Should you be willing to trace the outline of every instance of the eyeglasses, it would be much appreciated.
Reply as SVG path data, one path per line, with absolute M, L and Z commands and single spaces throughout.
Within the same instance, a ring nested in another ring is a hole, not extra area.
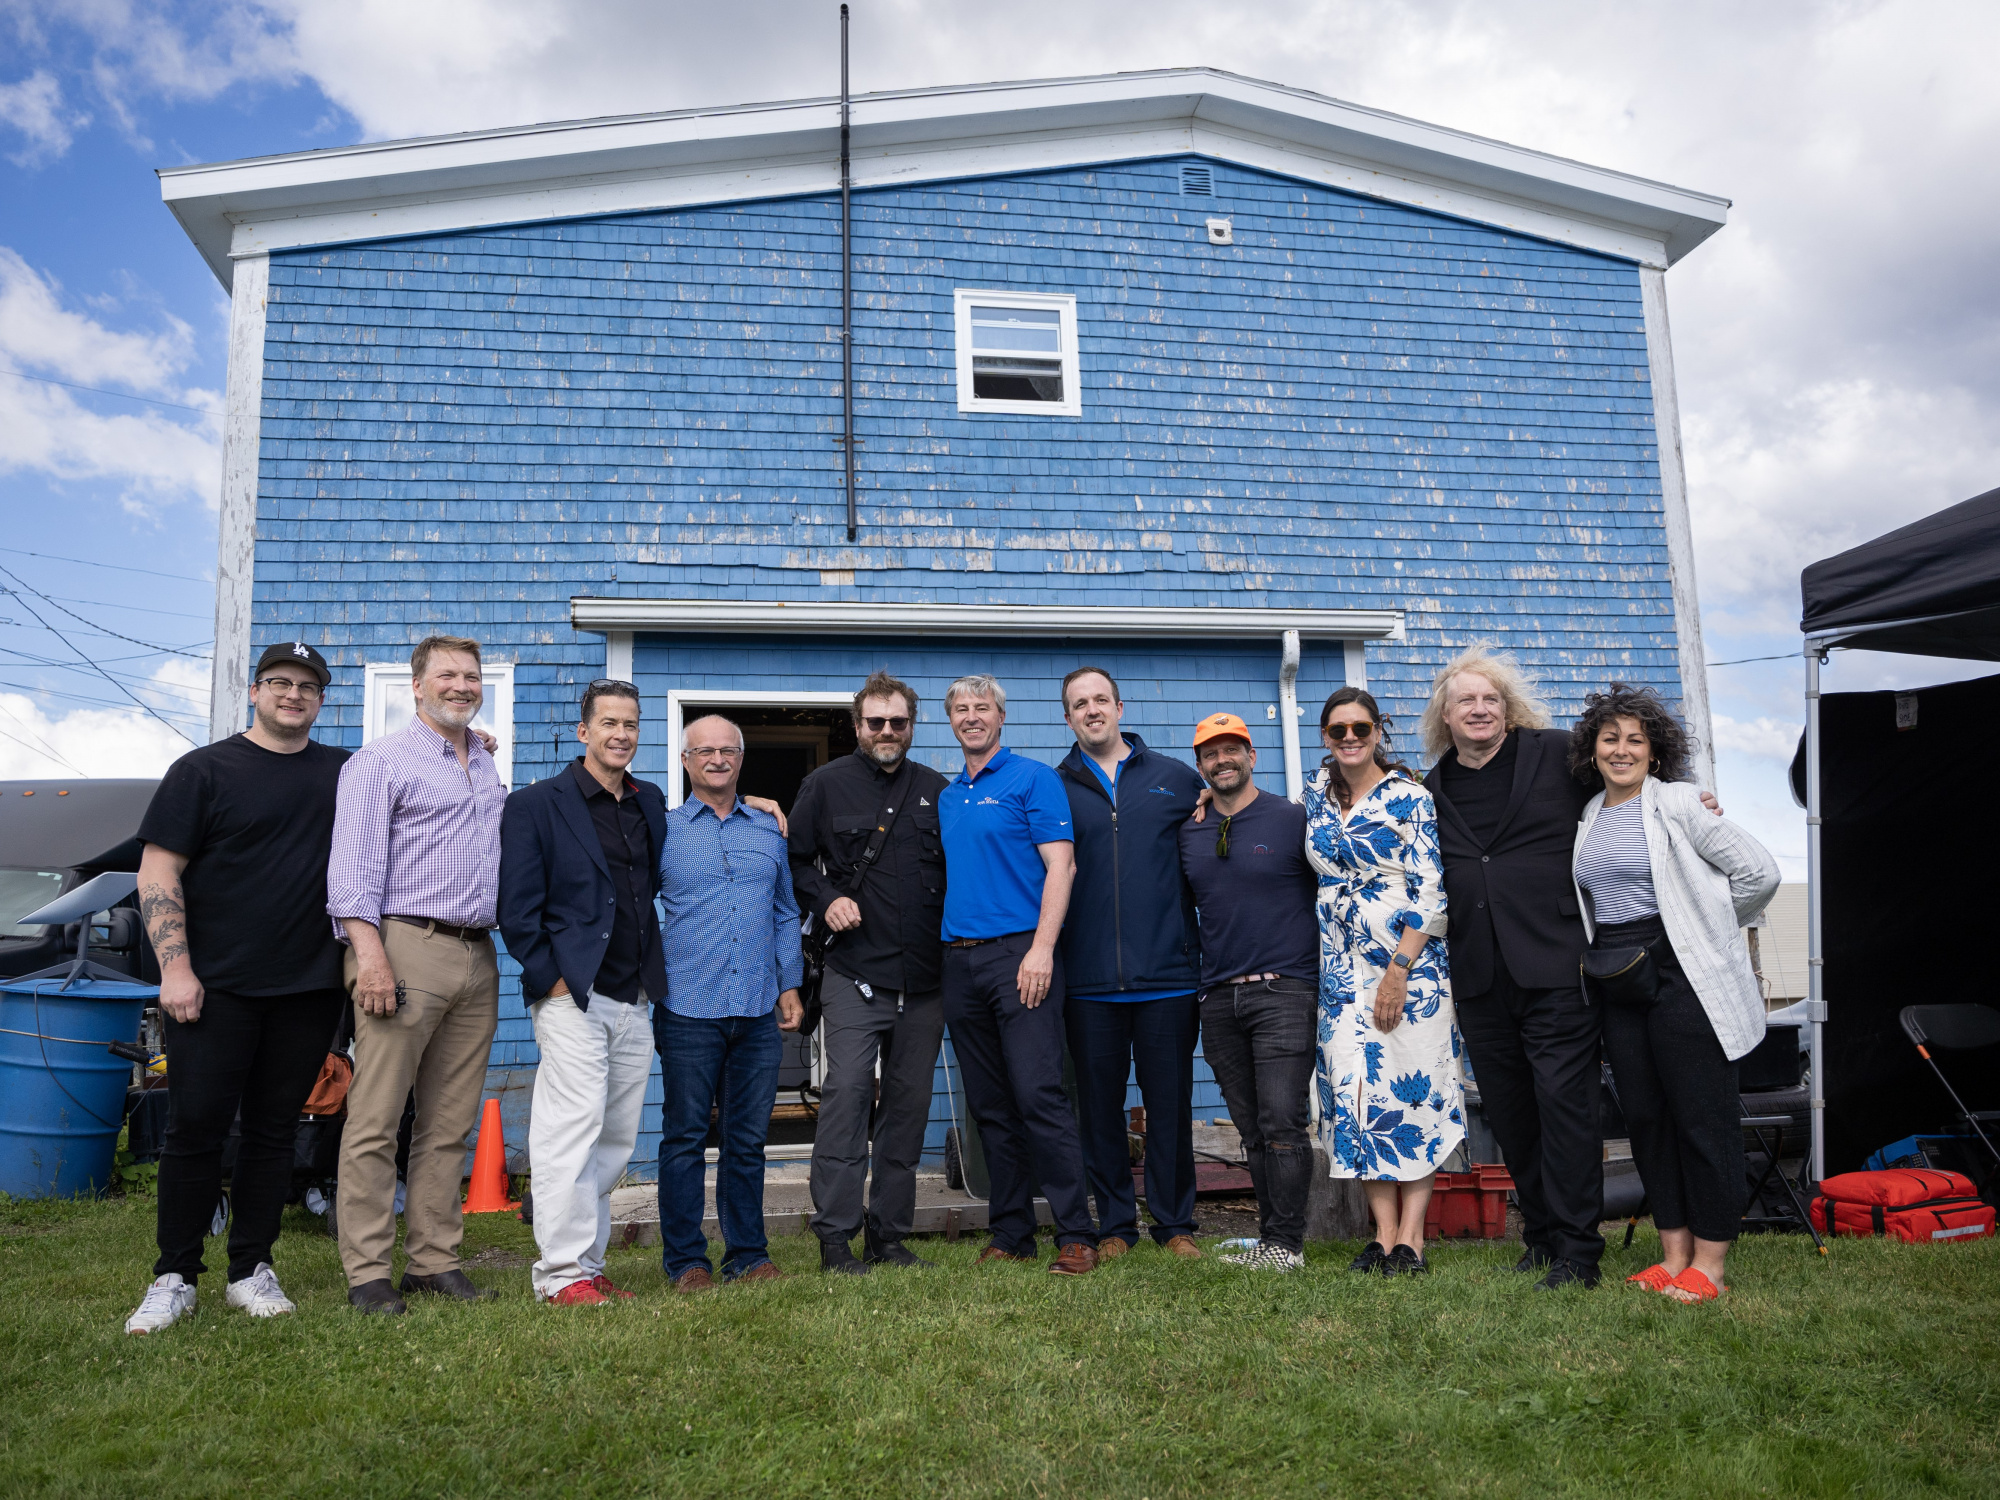
M 742 757 L 745 752 L 743 747 L 689 747 L 683 754 L 699 760 L 710 759 L 733 760 Z
M 1216 858 L 1229 859 L 1229 835 L 1233 814 L 1222 817 L 1219 824 L 1215 850 Z
M 283 677 L 267 677 L 258 679 L 256 685 L 268 688 L 280 697 L 287 696 L 296 691 L 307 699 L 316 699 L 321 697 L 323 693 L 322 685 L 316 681 L 296 681 Z
M 587 691 L 597 693 L 612 693 L 618 696 L 630 696 L 636 700 L 640 695 L 639 689 L 634 683 L 616 679 L 603 678 L 592 681 L 588 686 Z
M 901 733 L 909 728 L 912 720 L 906 716 L 866 716 L 862 721 L 870 732 L 879 734 L 887 730 L 897 733 Z
M 1351 732 L 1355 741 L 1364 743 L 1372 737 L 1375 731 L 1375 726 L 1369 722 L 1355 723 L 1327 723 L 1323 728 L 1323 734 L 1329 739 L 1337 743 L 1345 741 Z

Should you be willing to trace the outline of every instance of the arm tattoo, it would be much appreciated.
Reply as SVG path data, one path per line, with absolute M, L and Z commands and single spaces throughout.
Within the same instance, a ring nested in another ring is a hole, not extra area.
M 179 881 L 175 880 L 169 885 L 149 883 L 140 889 L 140 913 L 155 951 L 156 960 L 162 966 L 188 955 L 183 897 Z

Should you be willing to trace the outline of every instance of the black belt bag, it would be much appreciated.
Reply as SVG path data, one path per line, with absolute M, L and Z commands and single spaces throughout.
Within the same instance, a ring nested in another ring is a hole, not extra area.
M 1660 989 L 1660 976 L 1649 946 L 1586 949 L 1579 964 L 1580 977 L 1587 996 L 1604 1004 L 1630 1008 L 1648 1008 L 1657 1001 Z

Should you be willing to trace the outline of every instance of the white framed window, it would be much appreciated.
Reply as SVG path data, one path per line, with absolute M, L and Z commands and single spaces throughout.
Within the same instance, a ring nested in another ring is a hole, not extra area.
M 410 667 L 407 660 L 389 663 L 368 663 L 365 667 L 363 743 L 405 728 L 415 715 Z M 494 735 L 499 744 L 493 756 L 501 783 L 512 788 L 511 761 L 514 714 L 514 665 L 482 663 L 483 706 L 473 725 Z
M 962 288 L 955 291 L 955 330 L 959 411 L 1074 416 L 1081 415 L 1080 374 L 1075 296 Z

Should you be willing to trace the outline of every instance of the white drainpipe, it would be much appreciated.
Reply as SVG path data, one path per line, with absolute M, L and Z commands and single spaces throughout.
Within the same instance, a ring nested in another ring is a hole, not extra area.
M 1279 709 L 1287 798 L 1295 802 L 1303 796 L 1303 778 L 1298 723 L 1296 680 L 1300 665 L 1300 638 L 1298 630 L 1285 630 L 1282 637 Z

